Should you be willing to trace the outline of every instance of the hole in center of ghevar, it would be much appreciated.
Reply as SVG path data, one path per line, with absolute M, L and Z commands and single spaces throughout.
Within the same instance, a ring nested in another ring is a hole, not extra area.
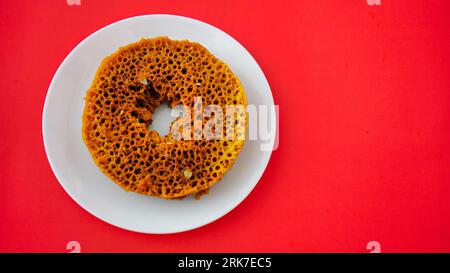
M 178 117 L 175 117 L 171 116 L 171 110 L 172 110 L 169 106 L 167 102 L 164 102 L 158 106 L 153 113 L 153 120 L 150 124 L 148 128 L 150 130 L 155 130 L 161 136 L 165 136 L 170 133 L 170 129 L 172 122 Z
M 172 108 L 169 106 L 169 102 L 166 96 L 165 96 L 156 90 L 161 90 L 161 86 L 158 85 L 154 86 L 154 83 L 145 79 L 134 85 L 130 85 L 128 88 L 133 91 L 138 93 L 134 102 L 135 109 L 131 112 L 131 116 L 135 118 L 138 123 L 146 123 L 148 131 L 156 131 L 160 137 L 167 136 L 170 132 L 172 123 L 177 117 L 171 115 Z

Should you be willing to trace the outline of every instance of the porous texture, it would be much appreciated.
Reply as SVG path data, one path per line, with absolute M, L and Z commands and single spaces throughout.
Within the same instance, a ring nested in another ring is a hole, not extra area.
M 105 58 L 98 69 L 92 84 L 86 95 L 82 129 L 83 139 L 89 150 L 93 159 L 101 171 L 126 190 L 169 199 L 181 198 L 194 193 L 203 194 L 231 168 L 244 144 L 244 140 L 237 140 L 246 132 L 241 130 L 234 131 L 235 140 L 176 140 L 172 134 L 161 136 L 155 131 L 148 128 L 151 123 L 154 110 L 162 103 L 167 103 L 172 107 L 185 104 L 194 114 L 194 97 L 201 96 L 203 105 L 216 104 L 225 111 L 225 105 L 238 104 L 247 106 L 247 99 L 239 80 L 228 67 L 198 43 L 172 40 L 165 37 L 159 37 L 150 39 L 144 39 L 121 48 L 111 55 Z M 209 119 L 202 119 L 203 126 Z

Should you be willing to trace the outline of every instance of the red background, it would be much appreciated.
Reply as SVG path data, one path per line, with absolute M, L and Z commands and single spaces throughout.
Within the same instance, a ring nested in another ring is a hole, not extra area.
M 450 34 L 450 1 L 382 0 L 381 6 L 369 6 L 365 0 L 302 1 L 207 1 L 81 0 L 81 6 L 68 6 L 65 1 L 3 0 L 0 5 L 0 96 L 0 181 L 2 188 L 0 192 L 0 251 L 36 251 L 65 252 L 67 242 L 73 240 L 80 242 L 82 252 L 101 251 L 143 251 L 147 252 L 204 251 L 229 251 L 258 252 L 269 251 L 368 252 L 365 245 L 372 240 L 380 242 L 382 252 L 403 251 L 450 251 Z M 105 25 L 131 16 L 153 13 L 171 13 L 195 18 L 217 26 L 237 39 L 251 52 L 264 71 L 271 86 L 276 104 L 280 105 L 280 147 L 273 155 L 265 173 L 255 189 L 244 202 L 226 216 L 211 224 L 193 231 L 169 235 L 145 235 L 119 229 L 97 219 L 77 205 L 64 191 L 55 178 L 46 159 L 41 132 L 41 115 L 48 86 L 58 66 L 71 49 L 87 36 Z

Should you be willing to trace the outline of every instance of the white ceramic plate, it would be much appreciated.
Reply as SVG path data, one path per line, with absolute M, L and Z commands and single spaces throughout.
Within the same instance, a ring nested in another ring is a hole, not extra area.
M 230 36 L 218 29 L 200 21 L 184 17 L 171 15 L 148 15 L 130 18 L 114 23 L 95 32 L 75 47 L 62 63 L 54 76 L 49 88 L 43 111 L 43 134 L 45 149 L 52 169 L 63 188 L 79 205 L 95 216 L 113 225 L 132 231 L 147 233 L 173 233 L 193 229 L 209 223 L 223 216 L 237 206 L 254 188 L 264 171 L 271 155 L 270 151 L 260 151 L 261 140 L 247 141 L 235 164 L 222 180 L 212 187 L 210 192 L 199 201 L 189 197 L 183 200 L 165 200 L 124 191 L 104 175 L 94 163 L 81 137 L 82 112 L 84 107 L 84 96 L 102 59 L 115 51 L 121 46 L 134 42 L 144 37 L 167 36 L 173 39 L 187 39 L 201 43 L 217 57 L 227 63 L 241 81 L 248 97 L 249 104 L 260 105 L 273 105 L 273 98 L 265 76 L 256 62 L 245 48 Z

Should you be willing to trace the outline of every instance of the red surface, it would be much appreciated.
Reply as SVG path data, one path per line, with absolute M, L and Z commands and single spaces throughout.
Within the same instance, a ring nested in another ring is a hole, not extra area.
M 66 251 L 66 243 L 73 240 L 80 242 L 82 251 L 143 251 L 147 252 L 204 251 L 328 251 L 368 252 L 365 245 L 372 240 L 380 242 L 382 252 L 401 251 L 450 251 L 450 34 L 450 1 L 382 0 L 381 6 L 369 6 L 365 0 L 341 1 L 143 1 L 81 0 L 81 6 L 68 6 L 65 1 L 2 0 L 0 6 L 0 91 L 0 180 L 1 186 L 0 251 Z M 108 225 L 82 209 L 66 194 L 55 178 L 46 159 L 41 132 L 41 114 L 48 86 L 58 66 L 74 46 L 91 33 L 108 24 L 132 16 L 153 13 L 172 13 L 199 19 L 221 28 L 241 42 L 253 55 L 264 71 L 271 86 L 276 104 L 280 105 L 280 147 L 273 154 L 265 174 L 249 197 L 231 213 L 211 224 L 193 231 L 170 235 L 147 235 L 130 232 Z

